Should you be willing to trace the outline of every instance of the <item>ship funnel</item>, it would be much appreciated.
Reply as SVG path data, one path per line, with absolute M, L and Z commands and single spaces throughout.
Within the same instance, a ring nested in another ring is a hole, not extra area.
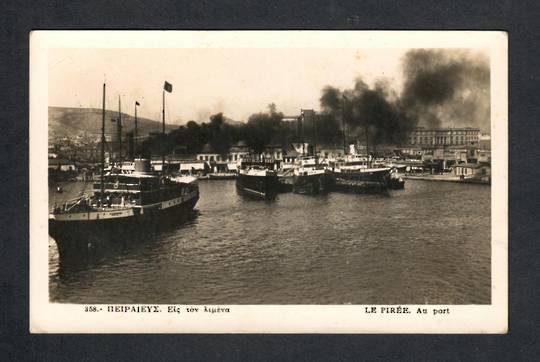
M 151 167 L 150 160 L 148 159 L 135 159 L 134 162 L 134 171 L 135 173 L 146 174 L 151 173 Z

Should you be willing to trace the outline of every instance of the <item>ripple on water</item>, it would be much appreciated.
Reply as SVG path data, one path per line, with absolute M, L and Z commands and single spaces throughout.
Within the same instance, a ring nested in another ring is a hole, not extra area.
M 49 258 L 50 297 L 53 301 L 81 303 L 150 303 L 279 304 L 399 304 L 431 303 L 438 304 L 490 304 L 490 188 L 474 185 L 413 181 L 407 182 L 405 190 L 393 192 L 388 196 L 333 193 L 319 196 L 280 194 L 274 202 L 261 202 L 243 198 L 236 193 L 234 181 L 200 182 L 201 198 L 197 206 L 199 212 L 195 219 L 161 234 L 155 240 L 134 243 L 121 252 L 74 268 L 64 267 L 58 259 L 54 242 L 50 239 Z M 71 185 L 74 191 L 82 186 Z

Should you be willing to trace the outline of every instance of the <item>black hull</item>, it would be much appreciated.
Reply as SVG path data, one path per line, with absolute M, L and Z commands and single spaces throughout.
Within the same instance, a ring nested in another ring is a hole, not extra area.
M 237 174 L 221 175 L 210 174 L 208 175 L 210 180 L 232 180 L 237 178 Z
M 49 220 L 49 234 L 56 242 L 60 258 L 64 258 L 73 255 L 80 255 L 95 254 L 105 250 L 123 248 L 125 243 L 133 239 L 149 238 L 155 233 L 178 224 L 186 220 L 192 212 L 199 199 L 198 195 L 183 203 L 153 213 L 141 214 L 119 219 L 86 220 L 78 221 L 65 221 Z
M 389 188 L 393 190 L 397 190 L 404 189 L 405 181 L 402 179 L 395 178 L 391 178 L 389 184 Z
M 278 177 L 278 191 L 282 193 L 285 193 L 293 191 L 294 181 L 294 180 L 293 176 L 280 176 L 282 177 Z
M 273 198 L 277 195 L 280 187 L 278 181 L 278 176 L 251 176 L 240 174 L 236 180 L 236 186 L 238 191 L 245 195 L 250 197 L 266 199 Z
M 329 192 L 332 189 L 333 181 L 329 174 L 321 174 L 319 175 L 299 176 L 295 176 L 294 179 L 293 192 L 301 194 L 321 194 Z
M 383 192 L 388 190 L 390 185 L 390 175 L 389 170 L 380 170 L 382 171 L 364 172 L 332 172 L 332 176 L 334 183 L 333 188 L 338 191 L 353 192 Z

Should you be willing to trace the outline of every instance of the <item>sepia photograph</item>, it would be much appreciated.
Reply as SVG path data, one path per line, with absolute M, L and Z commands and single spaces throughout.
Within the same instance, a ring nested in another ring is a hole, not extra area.
M 484 308 L 470 332 L 504 333 L 506 326 L 506 243 L 507 147 L 506 38 L 498 32 L 83 32 L 37 32 L 30 43 L 38 60 L 31 64 L 31 198 L 33 207 L 31 241 L 31 295 L 38 305 L 75 309 L 112 320 L 148 308 L 165 315 L 159 323 L 190 311 L 224 314 L 217 331 L 363 331 L 381 328 L 378 332 L 431 330 L 426 325 L 449 325 L 448 331 L 466 332 L 467 308 Z M 262 327 L 265 307 L 280 311 L 278 319 L 291 328 Z M 314 313 L 322 315 L 331 310 L 316 327 L 299 328 Z M 385 328 L 384 314 L 397 318 L 401 329 Z M 360 321 L 352 323 L 350 313 L 339 313 L 340 307 L 354 307 Z M 214 329 L 202 318 L 198 331 Z M 414 319 L 425 313 L 424 325 Z M 490 318 L 497 312 L 501 320 Z

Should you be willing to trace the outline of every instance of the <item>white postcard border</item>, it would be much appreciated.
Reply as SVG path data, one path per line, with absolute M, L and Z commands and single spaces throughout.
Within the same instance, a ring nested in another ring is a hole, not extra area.
M 35 31 L 30 34 L 30 170 L 30 332 L 35 333 L 474 333 L 506 333 L 508 324 L 508 75 L 507 34 L 503 32 L 470 31 L 172 31 Z M 399 306 L 326 305 L 158 305 L 159 313 L 152 312 L 155 306 L 129 311 L 139 305 L 118 306 L 112 305 L 82 305 L 50 303 L 48 292 L 48 192 L 47 181 L 48 48 L 125 48 L 234 47 L 238 48 L 269 47 L 448 48 L 486 48 L 490 50 L 491 68 L 492 206 L 492 258 L 491 263 L 492 305 L 401 305 L 413 313 L 381 313 L 381 309 Z M 433 309 L 444 310 L 448 308 L 449 314 L 433 314 Z M 428 314 L 416 314 L 418 308 L 430 310 Z M 168 312 L 169 308 L 179 308 L 180 312 Z M 367 313 L 374 306 L 379 313 Z M 188 312 L 188 308 L 198 308 L 198 312 Z M 220 311 L 227 308 L 229 312 Z

